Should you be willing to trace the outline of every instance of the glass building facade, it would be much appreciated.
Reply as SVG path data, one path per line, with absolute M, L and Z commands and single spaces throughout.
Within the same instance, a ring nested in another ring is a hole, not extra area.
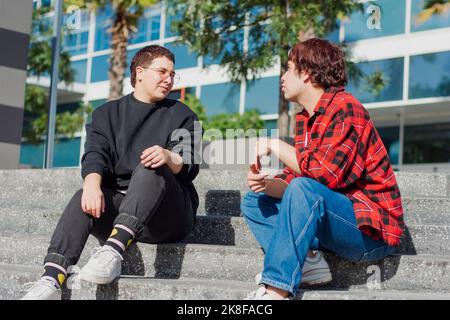
M 360 54 L 355 63 L 363 76 L 357 79 L 350 79 L 347 89 L 363 103 L 377 120 L 375 122 L 393 163 L 402 164 L 435 163 L 450 163 L 450 119 L 438 115 L 450 112 L 450 30 L 450 13 L 432 16 L 426 22 L 419 22 L 417 16 L 424 8 L 426 0 L 376 0 L 363 2 L 363 10 L 356 12 L 339 22 L 338 28 L 327 36 L 330 41 L 344 42 Z M 176 69 L 182 76 L 181 86 L 174 88 L 173 98 L 181 98 L 188 93 L 195 94 L 203 103 L 209 116 L 221 113 L 243 112 L 252 109 L 258 109 L 266 123 L 266 128 L 276 128 L 279 88 L 279 66 L 275 66 L 254 81 L 230 82 L 223 71 L 213 71 L 213 76 L 199 77 L 202 67 L 214 69 L 220 58 L 198 57 L 185 45 L 176 45 L 177 35 L 170 29 L 170 22 L 177 18 L 166 14 L 163 2 L 145 10 L 138 22 L 138 30 L 130 39 L 128 49 L 128 64 L 136 51 L 149 44 L 159 44 L 168 48 L 176 55 Z M 113 9 L 108 5 L 92 13 L 83 10 L 79 27 L 63 38 L 63 50 L 71 54 L 76 83 L 84 85 L 86 90 L 79 100 L 92 103 L 96 107 L 106 101 L 108 94 L 108 73 L 111 35 L 108 31 L 113 17 Z M 63 140 L 55 149 L 55 166 L 78 166 L 81 149 L 83 131 L 76 138 Z M 21 163 L 38 168 L 42 162 L 37 160 L 43 152 L 42 147 L 27 144 L 25 140 L 22 146 Z M 236 33 L 244 46 L 254 51 L 262 44 L 253 42 L 250 36 L 247 44 L 242 33 Z M 369 76 L 379 74 L 384 85 L 380 90 L 375 90 Z M 415 112 L 424 110 L 423 120 L 408 122 Z M 447 39 L 448 44 L 438 42 L 431 39 Z M 259 37 L 259 42 L 264 42 L 264 37 Z M 199 80 L 186 81 L 191 78 Z

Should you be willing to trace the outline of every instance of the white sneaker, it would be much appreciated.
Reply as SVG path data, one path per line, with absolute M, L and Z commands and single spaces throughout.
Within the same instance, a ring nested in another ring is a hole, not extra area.
M 56 288 L 54 281 L 47 278 L 42 278 L 36 282 L 32 283 L 32 287 L 26 290 L 27 294 L 20 300 L 61 300 L 62 293 L 61 289 Z
M 275 299 L 267 293 L 266 287 L 263 285 L 261 285 L 258 289 L 248 294 L 247 297 L 243 300 L 277 300 Z M 289 297 L 284 298 L 279 300 L 290 300 Z
M 314 258 L 307 257 L 305 261 L 304 265 L 302 269 L 302 275 L 301 286 L 323 285 L 332 281 L 332 276 L 328 264 L 324 258 L 321 252 L 317 252 Z
M 80 271 L 79 275 L 79 279 L 91 282 L 97 284 L 108 284 L 112 282 L 116 279 L 120 277 L 121 271 L 121 261 L 123 260 L 122 255 L 110 246 L 105 245 L 98 250 L 90 259 L 87 263 Z
M 300 285 L 305 286 L 322 285 L 328 283 L 332 281 L 332 276 L 328 264 L 321 253 L 322 252 L 317 252 L 314 258 L 307 257 L 305 261 L 304 265 L 302 269 L 302 279 Z M 255 277 L 255 282 L 259 285 L 262 277 L 262 273 L 258 273 Z

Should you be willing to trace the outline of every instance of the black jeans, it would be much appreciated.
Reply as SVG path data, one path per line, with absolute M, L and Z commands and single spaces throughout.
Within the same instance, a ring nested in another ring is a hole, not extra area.
M 115 190 L 102 187 L 105 200 L 105 211 L 98 220 L 82 211 L 81 204 L 82 189 L 76 192 L 68 204 L 55 229 L 44 262 L 54 262 L 66 268 L 77 263 L 90 233 L 96 237 L 102 245 L 108 239 L 115 224 L 123 224 L 135 232 L 137 241 L 148 243 L 177 242 L 183 240 L 192 229 L 195 223 L 195 214 L 188 189 L 178 181 L 166 165 L 155 169 L 150 169 L 140 164 L 134 169 L 126 195 Z

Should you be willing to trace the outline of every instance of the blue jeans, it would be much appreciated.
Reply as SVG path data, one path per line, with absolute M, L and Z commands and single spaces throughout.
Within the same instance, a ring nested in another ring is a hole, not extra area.
M 290 292 L 292 296 L 296 294 L 302 277 L 302 268 L 309 249 L 313 250 L 326 249 L 348 260 L 355 262 L 361 262 L 381 259 L 393 252 L 396 248 L 387 245 L 382 241 L 376 241 L 362 233 L 358 228 L 351 200 L 344 195 L 332 190 L 310 178 L 301 177 L 292 180 L 286 189 L 282 199 L 277 199 L 262 193 L 248 192 L 240 205 L 246 221 L 265 253 L 264 266 L 261 282 Z

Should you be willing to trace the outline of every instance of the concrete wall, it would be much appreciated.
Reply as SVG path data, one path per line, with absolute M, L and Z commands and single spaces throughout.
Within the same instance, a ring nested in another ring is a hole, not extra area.
M 19 167 L 20 145 L 22 130 L 25 89 L 26 71 L 30 29 L 33 4 L 33 0 L 0 0 L 0 41 L 2 49 L 0 51 L 0 169 L 10 169 Z

